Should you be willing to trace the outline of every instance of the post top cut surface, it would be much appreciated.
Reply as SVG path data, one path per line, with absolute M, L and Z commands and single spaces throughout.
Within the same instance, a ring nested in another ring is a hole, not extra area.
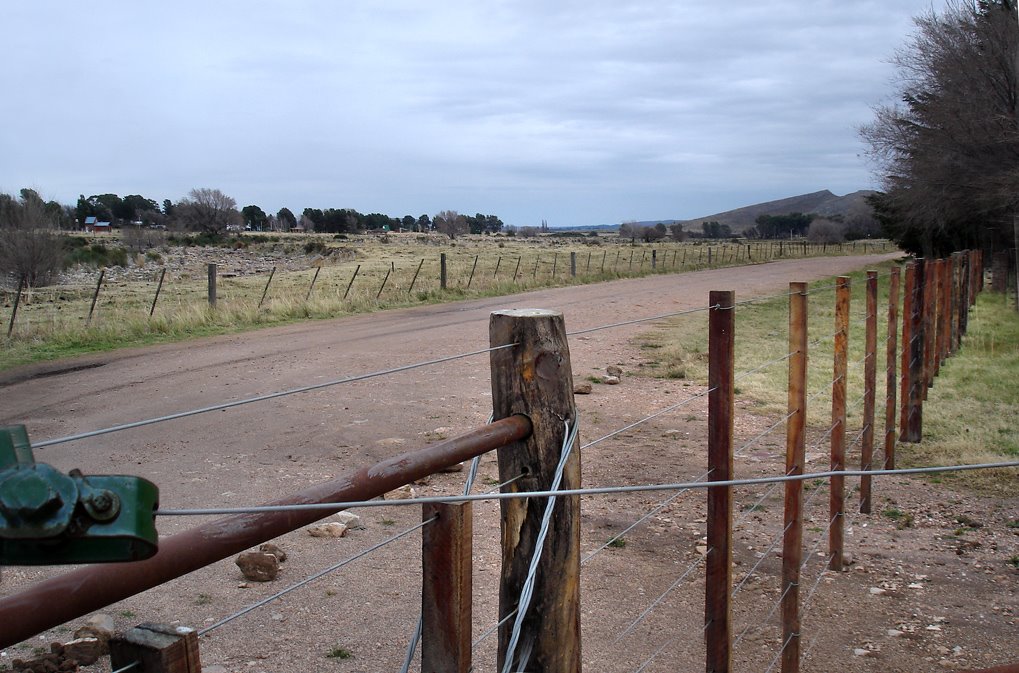
M 560 316 L 562 312 L 553 310 L 536 308 L 522 308 L 520 309 L 506 309 L 493 311 L 492 315 L 508 316 L 513 317 L 537 317 Z

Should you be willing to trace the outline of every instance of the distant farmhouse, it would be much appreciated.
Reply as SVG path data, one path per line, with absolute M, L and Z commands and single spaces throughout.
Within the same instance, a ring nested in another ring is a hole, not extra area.
M 85 218 L 84 229 L 86 232 L 99 233 L 111 231 L 111 223 L 107 221 L 101 222 L 94 216 L 89 216 Z

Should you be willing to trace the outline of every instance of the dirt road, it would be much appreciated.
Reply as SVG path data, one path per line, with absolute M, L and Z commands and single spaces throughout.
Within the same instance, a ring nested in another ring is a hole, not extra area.
M 735 290 L 738 300 L 785 292 L 790 281 L 810 281 L 876 264 L 895 255 L 800 260 L 605 283 L 357 316 L 88 357 L 0 373 L 0 423 L 25 423 L 34 442 L 487 348 L 488 314 L 500 308 L 538 307 L 561 310 L 571 331 L 705 306 L 711 289 Z M 486 422 L 491 407 L 487 354 L 39 449 L 36 458 L 68 471 L 139 474 L 160 484 L 162 508 L 253 505 Z M 923 481 L 900 479 L 878 484 L 876 510 L 889 505 L 916 516 L 916 526 L 904 531 L 879 514 L 850 520 L 848 546 L 857 557 L 850 573 L 822 573 L 822 551 L 806 571 L 817 593 L 804 629 L 815 649 L 803 670 L 849 673 L 933 670 L 1005 663 L 1017 632 L 1015 578 L 1004 562 L 1019 544 L 1004 524 L 1017 505 L 931 490 Z M 585 671 L 631 671 L 656 656 L 647 671 L 695 670 L 703 665 L 703 569 L 678 582 L 684 568 L 697 569 L 704 526 L 703 498 L 694 495 L 663 507 L 619 547 L 597 552 L 607 540 L 661 503 L 662 495 L 583 499 L 582 557 L 598 554 L 582 571 L 582 597 Z M 420 605 L 419 544 L 409 537 L 202 637 L 202 664 L 245 673 L 330 670 L 345 673 L 398 670 Z M 277 582 L 245 584 L 230 559 L 108 608 L 121 629 L 143 621 L 172 622 L 200 628 L 420 521 L 418 508 L 388 507 L 359 510 L 364 526 L 340 540 L 322 540 L 298 531 L 277 540 L 290 555 Z M 780 645 L 771 607 L 778 596 L 781 561 L 769 543 L 781 530 L 782 494 L 759 488 L 738 492 L 737 577 L 748 577 L 735 606 L 738 670 L 765 670 Z M 585 486 L 694 479 L 703 472 L 704 407 L 696 404 L 584 451 Z M 583 441 L 600 436 L 700 390 L 688 383 L 632 376 L 578 399 Z M 498 514 L 494 502 L 475 508 L 475 638 L 497 620 Z M 642 357 L 631 337 L 654 328 L 651 322 L 583 334 L 569 341 L 575 376 L 586 377 L 614 364 L 633 372 Z M 783 466 L 784 438 L 780 433 L 759 443 L 737 466 L 739 475 L 779 474 Z M 60 569 L 4 568 L 0 596 L 13 593 Z M 755 435 L 775 421 L 738 402 L 737 442 Z M 959 512 L 984 523 L 980 545 L 962 547 L 956 529 Z M 416 486 L 424 494 L 459 492 L 464 476 L 447 473 Z M 475 650 L 476 671 L 494 671 L 494 637 Z M 809 534 L 823 540 L 827 498 L 817 498 Z M 159 517 L 161 536 L 192 526 L 193 519 Z M 0 654 L 0 671 L 11 657 L 25 657 L 39 641 L 30 641 Z M 495 484 L 494 456 L 482 459 L 480 484 Z M 69 631 L 57 629 L 44 640 L 69 639 Z M 328 657 L 338 647 L 352 654 L 348 660 Z

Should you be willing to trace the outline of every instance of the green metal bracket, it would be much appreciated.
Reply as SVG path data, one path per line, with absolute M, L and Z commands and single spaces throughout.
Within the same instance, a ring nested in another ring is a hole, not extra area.
M 47 464 L 35 462 L 25 426 L 0 427 L 0 565 L 48 565 L 142 560 L 156 554 L 158 537 L 154 521 L 154 513 L 158 505 L 158 487 L 150 481 L 134 476 L 84 475 L 76 469 L 64 474 Z

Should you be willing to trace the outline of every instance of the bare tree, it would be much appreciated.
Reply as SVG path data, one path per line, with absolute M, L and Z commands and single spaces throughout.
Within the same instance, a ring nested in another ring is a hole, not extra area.
M 910 252 L 926 255 L 939 255 L 968 247 L 1011 248 L 1019 237 L 1019 120 L 1016 58 L 1019 53 L 1019 29 L 1014 1 L 988 0 L 977 3 L 949 0 L 941 14 L 931 10 L 914 19 L 916 30 L 909 43 L 893 57 L 899 76 L 898 103 L 876 108 L 874 122 L 860 129 L 882 178 L 884 193 L 871 200 L 876 214 L 889 235 Z
M 435 215 L 431 220 L 435 229 L 445 234 L 451 239 L 455 239 L 457 235 L 467 234 L 469 230 L 467 219 L 456 211 L 450 210 L 444 210 Z
M 224 194 L 219 189 L 197 188 L 191 190 L 187 196 L 175 205 L 176 218 L 187 229 L 217 235 L 227 230 L 227 226 L 239 226 L 243 220 L 236 206 L 236 200 Z
M 56 232 L 56 223 L 52 216 L 53 208 L 47 213 L 47 206 L 33 190 L 22 190 L 20 202 L 9 195 L 0 194 L 0 275 L 16 284 L 23 280 L 28 287 L 42 286 L 50 283 L 63 266 L 63 249 L 62 240 Z

